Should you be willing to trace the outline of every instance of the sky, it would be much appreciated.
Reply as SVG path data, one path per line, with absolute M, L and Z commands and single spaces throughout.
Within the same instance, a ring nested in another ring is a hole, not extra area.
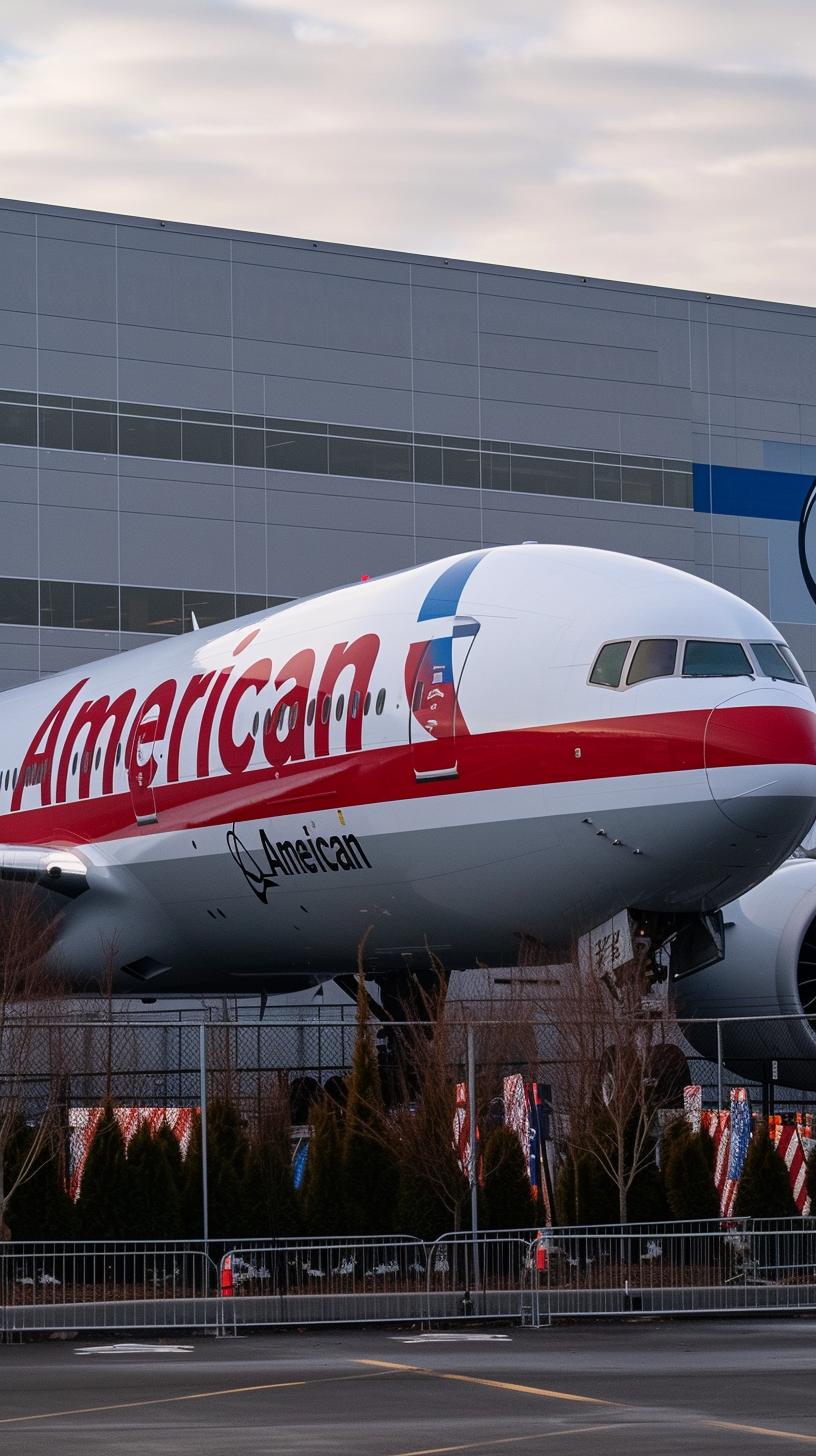
M 0 195 L 26 200 L 668 286 L 816 305 L 816 7 L 811 0 L 312 0 L 304 7 L 261 0 L 6 0 L 0 11 Z

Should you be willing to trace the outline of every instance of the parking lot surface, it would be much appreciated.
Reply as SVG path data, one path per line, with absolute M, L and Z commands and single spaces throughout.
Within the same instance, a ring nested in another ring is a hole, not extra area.
M 7 1456 L 52 1451 L 67 1456 L 255 1453 L 318 1453 L 322 1456 L 439 1456 L 443 1453 L 568 1453 L 581 1456 L 642 1456 L 648 1453 L 750 1453 L 816 1446 L 816 1321 L 664 1322 L 646 1320 L 617 1324 L 564 1326 L 543 1330 L 488 1328 L 422 1334 L 419 1329 L 305 1330 L 218 1339 L 169 1334 L 160 1338 L 81 1337 L 0 1347 L 0 1450 Z

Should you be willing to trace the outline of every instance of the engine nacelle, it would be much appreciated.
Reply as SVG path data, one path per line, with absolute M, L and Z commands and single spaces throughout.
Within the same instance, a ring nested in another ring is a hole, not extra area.
M 723 1062 L 735 1075 L 759 1082 L 771 1080 L 770 1063 L 777 1061 L 776 1079 L 781 1085 L 816 1090 L 816 859 L 790 859 L 757 887 L 724 907 L 725 957 L 714 965 L 674 981 L 675 1006 L 688 1040 L 706 1058 L 717 1060 L 716 1026 L 695 1024 L 695 1018 L 721 1018 Z M 785 1016 L 791 1020 L 736 1023 L 725 1018 Z

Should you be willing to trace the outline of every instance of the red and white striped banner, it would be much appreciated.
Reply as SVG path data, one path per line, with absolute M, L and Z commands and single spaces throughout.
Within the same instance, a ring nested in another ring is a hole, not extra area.
M 142 1123 L 147 1122 L 154 1134 L 165 1121 L 179 1142 L 182 1156 L 186 1156 L 194 1116 L 198 1113 L 198 1108 L 156 1107 L 115 1107 L 114 1113 L 127 1146 Z M 103 1112 L 102 1107 L 88 1108 L 70 1108 L 69 1113 L 70 1149 L 68 1193 L 74 1201 L 78 1196 L 89 1149 Z

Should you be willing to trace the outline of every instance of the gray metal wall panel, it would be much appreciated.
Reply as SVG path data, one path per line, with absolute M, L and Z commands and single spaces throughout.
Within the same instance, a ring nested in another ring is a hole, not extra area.
M 793 334 L 785 329 L 760 331 L 742 328 L 740 332 L 735 360 L 735 391 L 744 396 L 772 399 L 782 402 L 811 403 L 814 373 L 816 369 L 816 338 Z
M 3 342 L 3 346 L 27 349 L 36 348 L 37 336 L 36 318 L 33 313 L 3 309 L 0 312 L 0 338 Z M 2 289 L 2 272 L 0 271 L 0 289 Z M 2 263 L 0 259 L 0 270 L 2 270 Z
M 799 405 L 768 398 L 736 398 L 736 425 L 737 429 L 747 426 L 754 430 L 763 432 L 766 437 L 789 438 L 795 442 L 800 438 Z
M 39 513 L 40 573 L 44 579 L 61 579 L 116 583 L 119 578 L 119 564 L 117 514 L 115 510 L 97 510 L 74 507 L 42 506 Z
M 511 298 L 494 293 L 491 279 L 480 286 L 480 326 L 483 332 L 522 337 L 552 339 L 566 342 L 635 348 L 653 350 L 656 346 L 657 331 L 654 317 L 632 313 L 627 309 L 612 309 L 599 307 L 596 300 L 585 297 L 585 301 L 577 307 L 561 296 L 555 302 L 539 302 L 535 295 L 521 293 Z
M 738 594 L 764 614 L 769 617 L 771 612 L 770 599 L 770 588 L 768 571 L 756 571 L 741 569 L 739 575 L 739 581 Z
M 364 533 L 357 530 L 326 530 L 318 523 L 269 527 L 268 533 L 269 591 L 283 595 L 305 595 L 359 579 L 363 575 L 400 570 L 414 563 L 413 540 L 390 532 L 380 533 L 374 530 Z
M 477 329 L 477 304 L 474 292 L 441 287 L 417 286 L 415 281 L 412 290 L 412 329 L 414 358 L 441 362 L 476 365 L 478 357 Z
M 0 307 L 6 309 L 33 312 L 36 305 L 36 246 L 33 237 L 5 230 L 6 213 L 0 216 Z
M 738 467 L 752 469 L 763 469 L 763 452 L 762 441 L 746 438 L 744 434 L 736 436 L 735 445 L 735 457 L 734 464 Z M 809 443 L 803 435 L 802 443 Z
M 64 317 L 114 322 L 116 317 L 116 257 L 114 247 L 76 241 L 46 238 L 38 239 L 37 250 L 38 301 L 41 313 Z
M 168 404 L 190 408 L 201 408 L 227 411 L 232 409 L 232 384 L 229 370 L 194 366 L 165 364 L 122 358 L 119 365 L 119 384 L 120 398 L 134 402 Z
M 479 392 L 479 375 L 476 368 L 467 365 L 429 361 L 418 359 L 414 361 L 414 388 L 419 393 L 454 397 L 458 396 L 476 398 Z M 447 429 L 444 433 L 453 433 L 453 429 Z
M 119 318 L 120 324 L 175 329 L 195 333 L 231 335 L 231 324 L 229 267 L 227 262 L 185 255 L 153 253 L 141 248 L 119 247 Z
M 121 581 L 144 585 L 163 586 L 188 585 L 228 592 L 235 590 L 233 525 L 231 521 L 206 520 L 179 516 L 165 516 L 159 520 L 155 515 L 123 511 L 121 515 Z
M 310 276 L 325 275 L 407 285 L 409 277 L 409 263 L 393 257 L 384 256 L 373 250 L 361 250 L 324 242 L 313 243 L 307 240 L 274 238 L 248 240 L 244 237 L 236 237 L 232 243 L 233 263 L 257 267 L 266 267 L 297 270 Z
M 64 242 L 113 247 L 116 242 L 116 227 L 108 222 L 76 217 L 64 211 L 57 214 L 49 214 L 38 209 L 37 234 L 40 241 L 48 239 Z
M 17 669 L 0 667 L 0 692 L 28 685 L 30 683 L 36 681 L 39 675 L 37 667 L 37 658 L 35 654 L 32 666 Z M 0 661 L 5 661 L 5 655 L 6 649 L 0 641 Z
M 36 464 L 36 457 L 32 464 L 18 464 L 16 459 L 8 460 L 11 450 L 7 450 L 5 460 L 0 456 L 0 509 L 3 502 L 15 502 L 29 504 L 36 504 L 38 489 L 38 480 Z M 26 456 L 32 453 L 20 451 L 16 454 Z
M 0 342 L 0 387 L 11 388 L 18 390 L 35 390 L 37 386 L 37 358 L 35 350 L 15 347 L 8 347 Z
M 389 503 L 408 505 L 412 502 L 414 489 L 411 483 L 398 481 L 382 481 L 370 478 L 350 477 L 332 477 L 322 474 L 299 473 L 269 470 L 265 476 L 270 501 L 278 495 L 330 503 L 335 501 L 356 500 L 369 504 L 372 510 L 378 509 L 381 503 L 385 506 Z M 322 503 L 308 509 L 323 509 Z
M 235 367 L 262 374 L 339 383 L 410 390 L 411 384 L 411 367 L 409 358 L 307 345 L 294 345 L 235 338 Z
M 117 378 L 116 361 L 114 357 L 83 353 L 73 353 L 41 349 L 39 353 L 39 390 L 49 393 L 107 399 L 116 398 Z
M 231 243 L 229 238 L 218 236 L 216 230 L 195 229 L 173 224 L 165 225 L 158 219 L 119 221 L 117 229 L 120 248 L 147 252 L 162 257 L 178 257 L 229 262 Z
M 262 415 L 267 413 L 264 396 L 264 380 L 261 375 L 249 372 L 245 372 L 236 368 L 234 376 L 234 407 L 236 412 Z
M 41 666 L 43 675 L 71 670 L 101 658 L 114 655 L 118 650 L 118 637 L 114 635 L 112 646 L 104 649 L 76 640 L 71 646 L 43 646 L 40 654 Z M 76 639 L 81 636 L 77 632 Z
M 117 478 L 115 473 L 99 471 L 97 459 L 93 463 L 96 469 L 66 469 L 61 467 L 65 457 L 63 452 L 49 454 L 42 452 L 39 480 L 39 497 L 41 506 L 77 507 L 93 510 L 115 511 L 117 504 Z
M 116 356 L 117 347 L 116 324 L 90 320 L 52 316 L 41 313 L 38 328 L 40 350 L 108 356 Z
M 159 459 L 122 456 L 120 460 L 120 479 L 165 481 L 186 483 L 191 486 L 210 485 L 232 488 L 234 471 L 231 466 Z
M 0 575 L 12 577 L 36 577 L 38 573 L 38 514 L 36 505 L 28 505 L 13 501 L 4 500 L 2 506 L 2 529 L 0 533 Z
M 634 412 L 620 415 L 619 449 L 625 453 L 639 453 L 687 460 L 691 459 L 692 437 L 690 425 L 687 420 L 675 417 L 668 418 L 659 414 L 638 416 Z
M 266 491 L 261 478 L 260 486 L 252 488 L 247 486 L 236 485 L 234 496 L 234 503 L 235 519 L 247 523 L 264 524 L 266 517 Z
M 123 476 L 120 483 L 119 498 L 122 512 L 156 517 L 155 528 L 157 532 L 167 529 L 167 518 L 182 518 L 189 520 L 232 521 L 234 508 L 233 490 L 231 486 L 196 483 L 165 478 L 155 479 L 127 477 Z
M 590 379 L 620 380 L 635 383 L 656 384 L 658 380 L 658 351 L 602 344 L 585 344 L 547 338 L 483 334 L 481 342 L 481 360 L 483 368 L 519 370 L 543 374 L 574 375 Z
M 414 412 L 413 427 L 417 432 L 435 433 L 474 437 L 479 434 L 480 411 L 477 398 L 417 392 L 414 397 Z M 511 438 L 507 434 L 486 425 L 487 416 L 483 408 L 481 414 L 482 434 L 488 438 Z
M 362 279 L 339 278 L 325 272 L 313 274 L 290 268 L 252 268 L 240 265 L 234 268 L 234 327 L 236 336 L 294 344 L 303 344 L 408 357 L 410 349 L 409 292 L 407 286 Z
M 687 415 L 688 392 L 655 385 L 633 385 L 623 381 L 556 374 L 545 375 L 525 372 L 482 368 L 482 398 L 533 404 L 547 404 L 583 410 L 610 410 L 645 416 L 656 415 L 685 419 Z
M 231 343 L 228 337 L 210 333 L 185 331 L 166 328 L 121 325 L 119 331 L 119 351 L 122 358 L 174 365 L 194 366 L 227 370 L 231 368 Z M 177 400 L 157 401 L 177 404 Z
M 621 450 L 620 415 L 615 411 L 602 411 L 597 409 L 575 410 L 522 404 L 512 400 L 491 400 L 483 396 L 481 404 L 482 430 L 485 438 L 534 442 L 545 441 L 553 445 L 614 451 Z
M 265 531 L 256 524 L 251 524 L 238 520 L 235 525 L 234 539 L 235 545 L 236 577 L 236 591 L 259 593 L 275 592 L 275 588 L 267 585 L 267 569 Z
M 280 375 L 266 375 L 266 409 L 269 414 L 288 418 L 308 420 L 324 420 L 385 428 L 407 430 L 412 429 L 411 391 L 367 386 L 358 386 L 312 380 L 299 380 Z
M 736 401 L 732 395 L 723 395 L 712 390 L 709 400 L 710 419 L 713 426 L 719 426 L 733 431 L 736 424 Z
M 354 483 L 350 481 L 351 489 L 326 493 L 304 487 L 301 491 L 270 490 L 267 497 L 267 521 L 270 527 L 281 525 L 302 525 L 310 528 L 320 526 L 323 530 L 358 531 L 361 535 L 392 531 L 397 535 L 412 531 L 412 502 L 408 494 L 404 500 L 387 500 L 368 497 L 354 490 Z
M 4 668 L 18 672 L 36 673 L 38 661 L 38 649 L 36 629 L 31 629 L 30 640 L 23 642 L 9 638 L 8 634 L 9 629 L 4 626 L 0 630 L 0 657 Z
M 37 229 L 37 207 L 33 204 L 25 204 L 9 205 L 9 199 L 3 199 L 0 203 L 0 232 L 34 237 Z

